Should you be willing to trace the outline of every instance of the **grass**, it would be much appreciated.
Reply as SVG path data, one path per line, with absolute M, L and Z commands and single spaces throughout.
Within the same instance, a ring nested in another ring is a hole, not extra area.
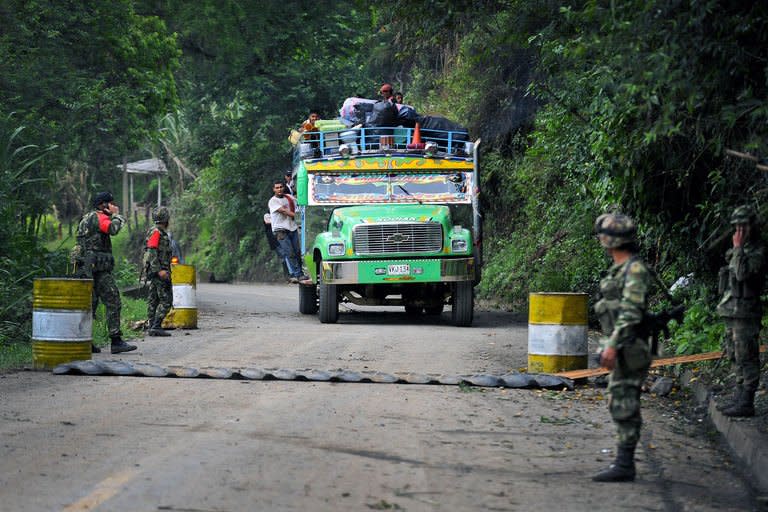
M 121 295 L 122 306 L 121 311 L 121 329 L 123 333 L 123 339 L 129 339 L 143 336 L 141 330 L 137 331 L 131 330 L 129 325 L 137 321 L 145 320 L 147 315 L 147 305 L 145 299 L 132 299 Z M 94 344 L 100 347 L 108 346 L 110 342 L 106 322 L 104 306 L 100 304 L 97 309 L 96 316 L 93 326 L 93 338 Z
M 0 371 L 4 371 L 23 368 L 32 366 L 32 348 L 30 342 L 25 341 L 0 345 Z M 142 299 L 133 299 L 122 295 L 121 322 L 121 328 L 124 334 L 123 338 L 128 340 L 142 335 L 141 331 L 131 330 L 129 326 L 134 322 L 146 319 L 146 301 Z M 99 304 L 93 326 L 93 341 L 95 345 L 102 347 L 108 347 L 110 342 L 107 330 L 104 305 Z

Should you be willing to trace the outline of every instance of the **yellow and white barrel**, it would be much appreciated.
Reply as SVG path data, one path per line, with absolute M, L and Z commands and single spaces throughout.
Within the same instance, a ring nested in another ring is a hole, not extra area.
M 76 360 L 90 360 L 93 328 L 92 303 L 93 279 L 55 278 L 40 278 L 33 281 L 32 341 L 33 367 L 37 369 L 50 369 L 60 364 Z
M 550 373 L 579 369 L 588 368 L 588 353 L 587 330 L 588 313 L 587 294 L 583 293 L 529 293 L 528 362 L 529 372 Z
M 197 328 L 198 317 L 196 299 L 196 276 L 195 267 L 191 265 L 181 264 L 173 264 L 171 273 L 172 279 L 173 301 L 172 309 L 166 316 L 162 324 L 162 328 L 169 329 L 177 328 L 186 329 L 193 329 Z

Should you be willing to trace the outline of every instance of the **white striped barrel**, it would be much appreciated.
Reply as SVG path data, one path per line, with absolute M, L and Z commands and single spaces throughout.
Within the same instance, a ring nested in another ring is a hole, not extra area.
M 528 370 L 532 372 L 549 373 L 588 368 L 587 321 L 588 317 L 587 294 L 581 293 L 530 293 L 529 299 L 528 356 Z
M 198 316 L 196 298 L 196 276 L 195 267 L 191 265 L 181 264 L 173 264 L 171 274 L 172 278 L 173 304 L 171 311 L 167 314 L 162 324 L 162 328 L 169 329 L 177 328 L 186 329 L 193 329 L 197 328 Z
M 49 278 L 34 279 L 33 288 L 32 338 L 33 366 L 38 369 L 50 369 L 60 364 L 76 360 L 91 360 L 92 330 L 93 319 L 92 312 L 92 301 L 93 281 L 89 279 Z

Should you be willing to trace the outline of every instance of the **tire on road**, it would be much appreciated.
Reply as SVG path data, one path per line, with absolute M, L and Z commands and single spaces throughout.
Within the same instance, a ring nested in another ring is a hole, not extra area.
M 298 288 L 299 290 L 299 311 L 300 313 L 309 315 L 318 313 L 318 303 L 317 288 L 314 283 L 310 285 L 299 284 Z
M 338 294 L 336 285 L 320 282 L 319 287 L 319 319 L 321 323 L 336 323 L 338 319 Z
M 455 282 L 452 288 L 452 309 L 451 316 L 453 325 L 462 327 L 471 326 L 473 319 L 473 312 L 474 292 L 473 283 L 470 281 Z

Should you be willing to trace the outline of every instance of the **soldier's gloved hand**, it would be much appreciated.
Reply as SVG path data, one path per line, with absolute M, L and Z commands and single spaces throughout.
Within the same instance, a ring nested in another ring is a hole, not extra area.
M 604 367 L 610 370 L 613 370 L 616 364 L 617 355 L 617 351 L 615 347 L 606 347 L 601 353 L 600 363 Z
M 158 277 L 163 280 L 169 280 L 170 278 L 170 273 L 166 270 L 160 270 L 158 273 Z

